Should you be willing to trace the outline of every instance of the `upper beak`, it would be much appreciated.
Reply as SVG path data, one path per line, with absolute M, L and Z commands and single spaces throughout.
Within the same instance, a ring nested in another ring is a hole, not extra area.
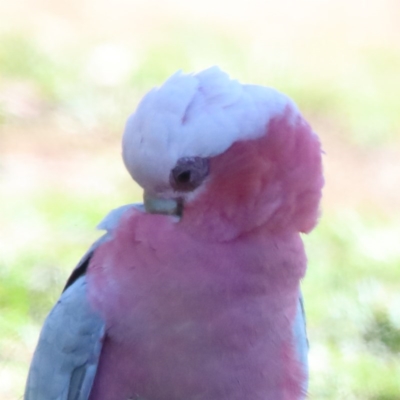
M 144 204 L 146 212 L 156 214 L 172 215 L 181 216 L 182 214 L 182 202 L 178 199 L 169 199 L 161 198 L 149 195 L 144 191 Z

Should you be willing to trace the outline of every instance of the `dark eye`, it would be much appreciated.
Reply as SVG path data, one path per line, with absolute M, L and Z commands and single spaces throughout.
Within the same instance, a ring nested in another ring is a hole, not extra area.
M 179 159 L 176 165 L 172 170 L 170 176 L 170 182 L 172 187 L 177 191 L 191 191 L 198 187 L 205 179 L 209 172 L 209 160 L 205 158 L 197 157 L 185 157 L 180 159 Z
M 184 184 L 190 182 L 191 175 L 191 171 L 187 170 L 189 171 L 184 171 L 180 173 L 176 176 L 176 179 L 177 183 Z

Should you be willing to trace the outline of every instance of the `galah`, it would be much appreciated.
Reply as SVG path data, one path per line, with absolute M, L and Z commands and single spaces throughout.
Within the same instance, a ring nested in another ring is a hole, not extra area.
M 214 66 L 197 74 L 176 73 L 159 88 L 151 90 L 143 99 L 127 123 L 123 138 L 123 160 L 131 176 L 144 190 L 144 204 L 127 205 L 111 212 L 99 226 L 107 232 L 87 252 L 72 273 L 59 300 L 45 321 L 30 369 L 24 400 L 296 400 L 306 398 L 308 376 L 307 357 L 308 347 L 300 286 L 307 262 L 301 234 L 310 232 L 317 223 L 323 181 L 320 142 L 295 105 L 288 97 L 271 88 L 241 84 Z

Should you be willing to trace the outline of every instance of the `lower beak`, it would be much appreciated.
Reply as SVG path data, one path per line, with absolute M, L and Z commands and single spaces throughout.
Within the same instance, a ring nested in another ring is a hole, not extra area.
M 145 191 L 144 193 L 144 205 L 146 212 L 154 214 L 174 215 L 178 216 L 182 216 L 182 202 L 178 199 L 166 199 L 148 195 Z

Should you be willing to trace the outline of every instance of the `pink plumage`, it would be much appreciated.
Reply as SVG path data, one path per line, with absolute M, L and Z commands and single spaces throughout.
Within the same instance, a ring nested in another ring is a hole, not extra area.
M 92 399 L 126 399 L 136 391 L 142 399 L 277 399 L 280 392 L 285 399 L 299 399 L 302 381 L 305 377 L 296 361 L 291 325 L 296 312 L 299 280 L 305 271 L 305 256 L 299 236 L 290 232 L 270 233 L 264 226 L 226 243 L 198 239 L 194 234 L 169 221 L 169 217 L 142 214 L 134 211 L 125 215 L 112 240 L 101 247 L 92 262 L 89 274 L 90 296 L 96 308 L 102 311 L 109 326 L 93 394 Z
M 175 74 L 160 87 L 149 92 L 129 119 L 123 136 L 123 158 L 129 173 L 144 188 L 144 204 L 125 206 L 113 211 L 99 226 L 108 232 L 92 246 L 73 272 L 60 299 L 46 319 L 31 366 L 24 400 L 61 399 L 101 400 L 300 400 L 306 397 L 308 376 L 307 355 L 308 349 L 299 281 L 304 277 L 307 261 L 300 234 L 310 232 L 316 225 L 323 181 L 319 140 L 289 97 L 269 88 L 242 84 L 231 79 L 216 67 L 193 75 Z

